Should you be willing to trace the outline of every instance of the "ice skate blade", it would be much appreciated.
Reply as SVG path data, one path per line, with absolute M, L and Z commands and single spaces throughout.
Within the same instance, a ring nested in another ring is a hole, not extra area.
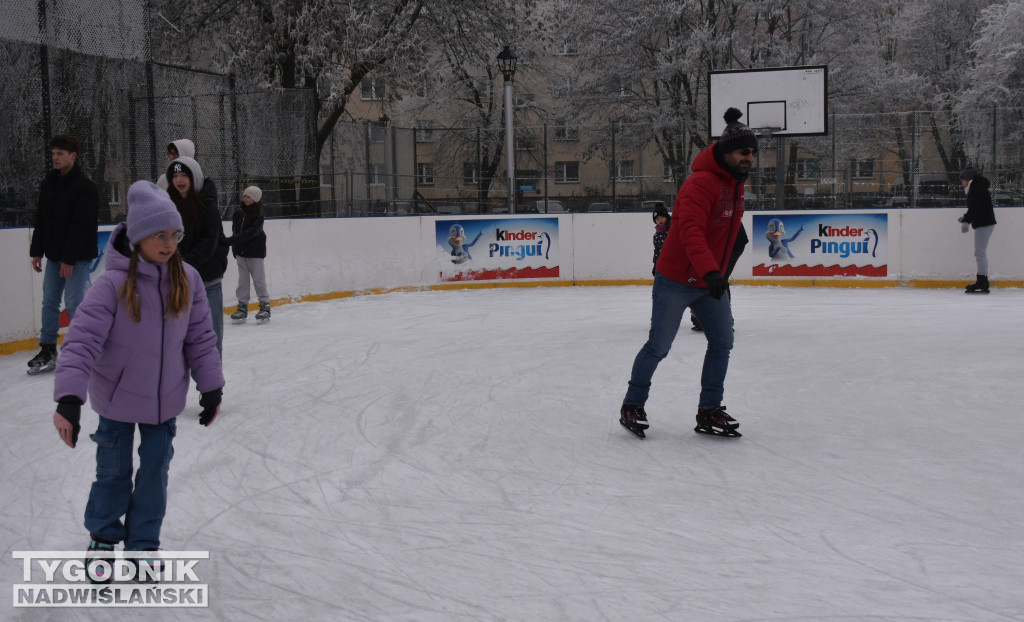
M 260 319 L 256 320 L 256 324 L 260 325 L 269 323 L 270 319 L 268 318 L 266 319 Z
M 232 325 L 239 325 L 244 324 L 246 323 L 246 319 L 242 319 L 238 320 L 236 319 L 232 319 L 234 320 L 231 320 Z
M 725 438 L 738 438 L 743 435 L 734 429 L 726 431 L 718 431 L 713 428 L 704 428 L 700 426 L 696 426 L 694 429 L 695 432 L 706 435 Z
M 965 291 L 965 294 L 972 295 L 978 295 L 987 294 L 991 293 L 987 290 L 982 290 L 984 291 Z
M 26 373 L 31 376 L 52 372 L 55 370 L 55 366 L 48 366 L 44 367 L 37 367 L 29 368 Z
M 620 419 L 620 424 L 631 433 L 637 437 L 645 440 L 646 436 L 644 430 L 640 428 L 632 426 Z

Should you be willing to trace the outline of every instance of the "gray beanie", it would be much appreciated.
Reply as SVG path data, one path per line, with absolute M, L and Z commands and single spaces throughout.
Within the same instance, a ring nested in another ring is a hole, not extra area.
M 184 172 L 189 176 L 193 183 L 194 188 L 197 193 L 202 190 L 204 182 L 204 178 L 202 170 L 199 164 L 193 158 L 186 156 L 181 156 L 170 162 L 167 169 L 166 176 L 169 184 L 173 186 L 173 176 L 175 172 Z
M 959 176 L 960 180 L 968 181 L 972 180 L 979 175 L 979 171 L 975 168 L 970 167 L 962 170 Z
M 167 230 L 184 231 L 181 217 L 166 191 L 161 189 L 155 184 L 145 179 L 132 183 L 127 194 L 128 213 L 127 218 L 127 233 L 130 244 L 134 246 L 150 235 Z

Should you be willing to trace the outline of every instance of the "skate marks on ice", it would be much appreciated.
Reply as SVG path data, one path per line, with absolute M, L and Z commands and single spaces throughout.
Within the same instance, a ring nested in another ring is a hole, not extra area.
M 650 312 L 649 287 L 411 293 L 284 306 L 260 334 L 225 326 L 226 391 L 223 414 L 209 430 L 195 424 L 195 395 L 179 425 L 163 544 L 210 551 L 211 608 L 189 619 L 492 620 L 698 619 L 703 620 L 1022 620 L 1017 590 L 1022 579 L 1020 465 L 1015 452 L 1022 423 L 1003 417 L 999 436 L 969 424 L 970 393 L 982 385 L 992 412 L 1014 412 L 1019 365 L 1010 335 L 1021 334 L 1021 293 L 1003 290 L 983 299 L 927 290 L 836 291 L 734 288 L 738 335 L 726 388 L 729 407 L 746 434 L 737 443 L 700 437 L 692 431 L 704 338 L 683 331 L 653 380 L 648 439 L 639 443 L 615 421 L 633 356 L 646 338 Z M 0 422 L 9 442 L 0 465 L 7 479 L 32 483 L 12 491 L 1 516 L 7 549 L 83 547 L 80 523 L 94 460 L 88 435 L 96 415 L 86 415 L 82 443 L 73 453 L 52 439 L 52 384 L 37 377 L 0 390 L 11 416 Z M 987 328 L 967 342 L 955 338 L 967 319 Z M 1 357 L 0 374 L 25 363 Z

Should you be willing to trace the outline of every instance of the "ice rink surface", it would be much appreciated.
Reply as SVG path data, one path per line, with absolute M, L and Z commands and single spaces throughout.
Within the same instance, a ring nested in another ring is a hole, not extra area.
M 736 341 L 726 386 L 726 403 L 745 436 L 733 441 L 692 433 L 705 338 L 684 326 L 657 373 L 647 408 L 652 426 L 645 441 L 628 434 L 616 421 L 633 358 L 646 339 L 651 310 L 648 286 L 472 290 L 391 294 L 276 307 L 270 325 L 225 325 L 225 397 L 221 415 L 209 430 L 197 424 L 197 395 L 179 421 L 162 548 L 210 551 L 211 559 L 195 568 L 210 588 L 209 609 L 21 610 L 0 602 L 0 620 L 175 620 L 514 621 L 887 622 L 1024 622 L 1024 290 L 994 289 L 990 296 L 967 296 L 956 290 L 733 287 Z M 27 352 L 0 358 L 3 501 L 0 518 L 6 585 L 22 581 L 12 550 L 76 550 L 88 544 L 82 518 L 93 473 L 96 415 L 86 408 L 79 448 L 65 448 L 53 428 L 52 376 L 26 376 Z

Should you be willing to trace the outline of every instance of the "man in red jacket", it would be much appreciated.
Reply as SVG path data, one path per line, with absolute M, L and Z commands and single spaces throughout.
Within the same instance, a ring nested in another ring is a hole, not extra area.
M 684 310 L 691 307 L 699 315 L 707 341 L 707 349 L 704 358 L 695 432 L 738 438 L 738 424 L 723 407 L 724 383 L 733 342 L 732 317 L 726 275 L 730 257 L 740 229 L 744 205 L 744 183 L 758 148 L 758 139 L 750 128 L 738 121 L 743 114 L 733 107 L 725 113 L 726 127 L 719 141 L 698 154 L 692 166 L 693 173 L 682 186 L 674 203 L 671 226 L 657 263 L 652 296 L 652 315 L 649 339 L 635 358 L 627 391 L 620 413 L 620 423 L 641 439 L 649 426 L 644 407 L 648 397 L 653 375 L 660 361 L 666 357 L 677 333 Z

